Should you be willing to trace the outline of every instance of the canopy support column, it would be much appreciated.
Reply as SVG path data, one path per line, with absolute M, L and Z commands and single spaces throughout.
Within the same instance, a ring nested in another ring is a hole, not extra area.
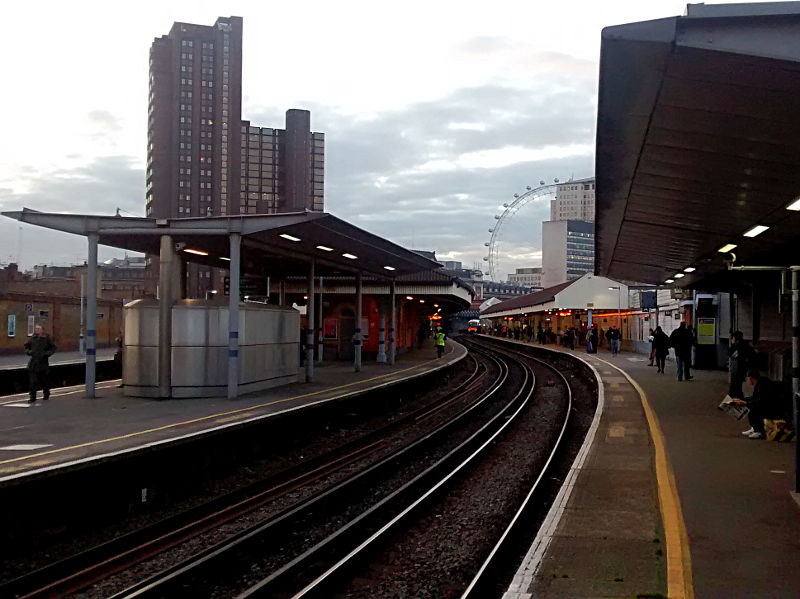
M 390 284 L 390 313 L 389 336 L 389 347 L 388 362 L 391 366 L 395 363 L 396 355 L 396 342 L 395 338 L 396 320 L 396 284 L 393 279 Z
M 231 232 L 229 236 L 229 243 L 230 247 L 229 254 L 230 259 L 229 272 L 229 334 L 227 395 L 228 399 L 233 399 L 238 396 L 239 376 L 239 320 L 240 286 L 241 238 L 241 234 L 237 232 Z
M 378 353 L 376 359 L 376 363 L 387 363 L 386 346 L 386 333 L 385 329 L 386 323 L 386 303 L 384 299 L 379 302 L 379 324 L 378 347 Z
M 87 286 L 86 295 L 86 307 L 87 313 L 86 320 L 87 328 L 86 351 L 85 382 L 85 389 L 87 398 L 95 398 L 96 384 L 96 339 L 97 317 L 97 281 L 98 241 L 99 237 L 96 232 L 90 232 L 88 236 Z
M 317 363 L 321 364 L 323 361 L 324 348 L 323 337 L 323 277 L 319 276 L 319 304 L 316 306 L 318 315 L 317 320 Z
M 307 292 L 306 329 L 305 342 L 306 360 L 305 364 L 306 370 L 306 382 L 313 382 L 314 372 L 314 290 L 315 265 L 315 260 L 312 258 L 309 263 L 307 286 Z
M 355 339 L 353 340 L 354 348 L 354 366 L 355 372 L 360 372 L 362 364 L 362 339 L 363 337 L 361 328 L 363 295 L 362 297 L 362 273 L 359 271 L 356 275 L 356 310 Z

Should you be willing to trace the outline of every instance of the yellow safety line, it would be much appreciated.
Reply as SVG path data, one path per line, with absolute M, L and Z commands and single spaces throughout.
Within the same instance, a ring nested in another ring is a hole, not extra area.
M 667 589 L 669 599 L 694 599 L 690 548 L 673 469 L 667 456 L 665 440 L 657 417 L 642 387 L 626 372 L 617 366 L 601 358 L 592 356 L 613 367 L 624 375 L 639 394 L 654 444 L 656 473 L 660 508 L 664 527 L 667 562 Z
M 194 419 L 166 425 L 154 428 L 113 437 L 50 450 L 6 460 L 1 460 L 0 464 L 6 464 L 62 452 L 106 443 L 160 431 L 180 426 L 191 424 L 229 415 L 245 412 L 294 400 L 321 394 L 388 377 L 415 369 L 429 363 L 423 362 L 411 367 L 382 375 L 308 393 L 238 409 L 205 416 Z

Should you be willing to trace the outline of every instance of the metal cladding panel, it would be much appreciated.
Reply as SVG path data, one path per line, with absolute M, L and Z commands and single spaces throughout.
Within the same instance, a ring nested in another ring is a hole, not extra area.
M 172 348 L 172 387 L 194 387 L 223 386 L 227 385 L 228 360 L 227 355 L 227 347 L 197 347 L 185 346 Z
M 157 388 L 159 383 L 158 378 L 158 346 L 126 346 L 123 353 L 123 371 L 122 382 L 125 387 L 132 385 Z

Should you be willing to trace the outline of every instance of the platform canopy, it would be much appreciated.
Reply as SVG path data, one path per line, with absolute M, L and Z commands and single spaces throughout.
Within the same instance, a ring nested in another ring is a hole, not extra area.
M 596 273 L 610 277 L 659 284 L 683 274 L 675 283 L 686 286 L 724 272 L 733 255 L 718 251 L 730 243 L 737 264 L 797 264 L 800 260 L 800 204 L 794 205 L 800 196 L 800 1 L 756 4 L 689 5 L 686 16 L 608 27 L 602 31 L 596 157 Z M 770 227 L 754 237 L 744 236 L 756 226 Z
M 228 269 L 229 233 L 239 232 L 242 237 L 242 271 L 281 277 L 306 273 L 309 259 L 315 258 L 317 277 L 358 272 L 368 273 L 390 280 L 404 275 L 440 268 L 439 264 L 378 236 L 367 232 L 328 213 L 316 212 L 164 219 L 48 213 L 24 209 L 1 214 L 19 221 L 52 229 L 85 236 L 92 232 L 98 233 L 100 244 L 128 250 L 158 255 L 161 235 L 169 234 L 187 261 Z

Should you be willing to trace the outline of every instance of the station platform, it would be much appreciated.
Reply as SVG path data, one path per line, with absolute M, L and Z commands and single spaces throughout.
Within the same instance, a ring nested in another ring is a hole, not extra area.
M 800 508 L 790 494 L 794 484 L 794 444 L 747 439 L 740 434 L 747 426 L 715 408 L 727 392 L 727 373 L 720 371 L 693 371 L 694 380 L 678 382 L 671 363 L 662 375 L 640 354 L 624 352 L 615 357 L 604 351 L 594 354 L 535 344 L 539 347 L 573 354 L 589 363 L 602 379 L 601 407 L 564 487 L 504 599 L 611 597 L 800 597 Z
M 27 368 L 29 357 L 20 350 L 20 354 L 0 355 L 0 372 L 7 370 L 14 370 Z M 85 363 L 85 355 L 76 350 L 71 352 L 58 352 L 52 356 L 49 362 L 50 366 L 58 366 Z M 96 358 L 98 362 L 112 360 L 117 349 L 113 347 L 99 348 L 96 351 Z
M 311 383 L 296 383 L 242 396 L 234 400 L 219 398 L 180 399 L 164 401 L 123 396 L 117 380 L 97 384 L 96 399 L 85 399 L 83 386 L 54 389 L 48 401 L 39 400 L 33 406 L 27 402 L 27 394 L 5 397 L 0 404 L 0 485 L 26 476 L 185 438 L 321 403 L 351 397 L 419 377 L 454 364 L 466 356 L 467 350 L 457 342 L 448 341 L 445 357 L 437 360 L 435 348 L 425 348 L 400 354 L 394 365 L 365 363 L 360 373 L 354 373 L 352 363 L 329 363 L 315 369 L 315 381 Z

